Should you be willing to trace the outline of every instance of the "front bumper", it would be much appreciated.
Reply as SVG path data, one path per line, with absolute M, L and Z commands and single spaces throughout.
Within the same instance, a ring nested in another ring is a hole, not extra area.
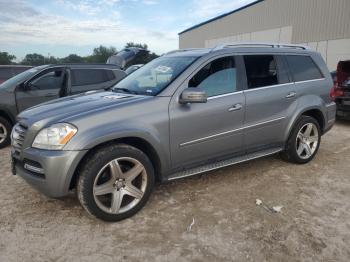
M 51 151 L 32 148 L 24 149 L 19 155 L 13 148 L 11 152 L 12 160 L 12 170 L 14 174 L 17 174 L 32 186 L 42 193 L 49 197 L 57 198 L 62 197 L 68 194 L 72 177 L 78 165 L 87 151 Z

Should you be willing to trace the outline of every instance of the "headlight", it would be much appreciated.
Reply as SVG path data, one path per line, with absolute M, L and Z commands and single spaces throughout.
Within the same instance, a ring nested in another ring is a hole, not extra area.
M 36 137 L 32 145 L 32 147 L 41 149 L 52 150 L 62 150 L 63 148 L 71 139 L 77 132 L 77 128 L 70 124 L 65 123 L 61 123 L 59 124 L 55 124 L 51 126 L 40 131 Z

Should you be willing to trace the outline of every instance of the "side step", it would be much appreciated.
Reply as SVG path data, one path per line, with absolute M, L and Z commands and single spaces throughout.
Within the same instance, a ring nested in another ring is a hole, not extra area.
M 202 173 L 217 169 L 228 166 L 244 162 L 258 158 L 275 154 L 282 151 L 284 149 L 282 148 L 273 148 L 271 149 L 265 150 L 245 155 L 236 157 L 229 159 L 221 161 L 216 162 L 211 164 L 207 164 L 202 166 L 190 169 L 183 171 L 181 171 L 171 175 L 168 179 L 169 180 L 173 180 L 191 176 Z

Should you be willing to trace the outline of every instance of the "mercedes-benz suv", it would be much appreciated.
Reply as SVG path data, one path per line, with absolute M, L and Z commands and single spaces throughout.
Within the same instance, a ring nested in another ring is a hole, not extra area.
M 321 138 L 334 124 L 336 107 L 330 96 L 332 78 L 320 54 L 305 47 L 289 45 L 248 43 L 223 45 L 210 49 L 195 49 L 174 51 L 150 62 L 125 78 L 107 92 L 100 91 L 61 99 L 34 107 L 20 114 L 12 135 L 12 153 L 13 171 L 41 192 L 50 197 L 62 197 L 75 188 L 80 202 L 87 212 L 103 220 L 116 221 L 129 217 L 139 211 L 147 202 L 156 181 L 163 182 L 190 176 L 256 158 L 279 153 L 287 160 L 299 164 L 305 164 L 314 158 L 320 146 Z

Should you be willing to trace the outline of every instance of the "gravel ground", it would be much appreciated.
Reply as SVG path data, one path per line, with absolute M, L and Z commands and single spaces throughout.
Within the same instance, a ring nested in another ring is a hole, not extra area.
M 61 200 L 48 199 L 34 190 L 20 178 L 10 174 L 9 149 L 0 150 L 0 261 L 161 261 L 350 261 L 350 122 L 338 122 L 331 132 L 324 136 L 319 153 L 310 164 L 299 166 L 284 162 L 277 156 L 268 157 L 215 171 L 207 174 L 158 186 L 146 207 L 134 217 L 118 223 L 106 223 L 88 217 L 73 195 Z M 258 197 L 269 207 L 283 205 L 282 213 L 273 213 L 254 203 Z

